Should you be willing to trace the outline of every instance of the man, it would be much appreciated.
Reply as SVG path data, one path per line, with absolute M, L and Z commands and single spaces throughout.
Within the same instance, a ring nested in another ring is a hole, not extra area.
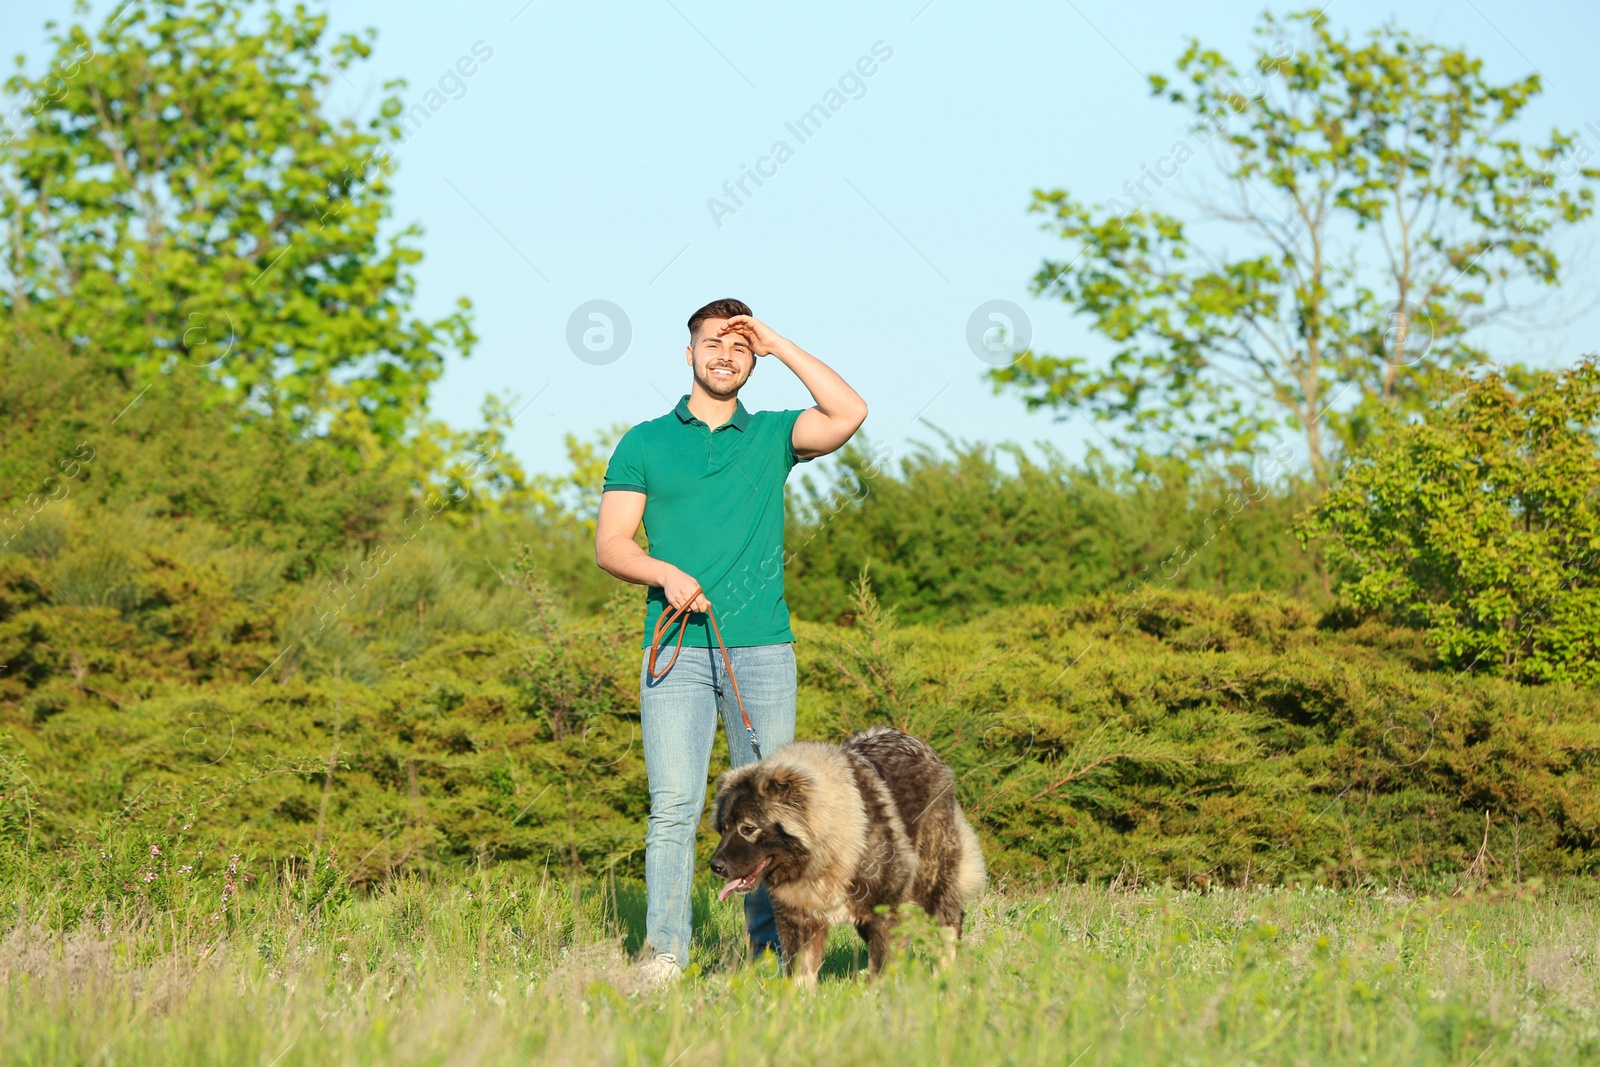
M 663 670 L 684 626 L 684 651 L 665 676 L 651 681 L 643 652 L 640 675 L 643 747 L 651 800 L 646 839 L 647 932 L 640 979 L 648 985 L 674 981 L 688 963 L 696 832 L 704 805 L 711 750 L 720 711 L 734 768 L 755 760 L 706 613 L 714 607 L 741 695 L 765 753 L 793 739 L 797 683 L 788 610 L 783 595 L 784 481 L 795 463 L 832 453 L 848 441 L 868 415 L 865 402 L 837 373 L 758 320 L 744 303 L 729 299 L 710 303 L 690 316 L 686 358 L 694 376 L 691 389 L 668 414 L 633 427 L 618 443 L 605 474 L 596 537 L 597 564 L 618 578 L 648 587 L 642 647 L 647 648 L 662 610 L 689 606 L 691 614 L 666 630 L 657 670 Z M 816 403 L 805 410 L 748 412 L 737 397 L 760 357 L 773 357 L 796 374 Z M 745 913 L 753 953 L 778 949 L 775 920 L 765 886 L 746 896 Z M 649 542 L 648 554 L 633 539 L 642 522 Z

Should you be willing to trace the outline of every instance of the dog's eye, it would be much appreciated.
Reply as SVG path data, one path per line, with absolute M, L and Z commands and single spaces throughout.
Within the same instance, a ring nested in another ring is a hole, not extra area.
M 746 823 L 739 826 L 739 834 L 749 840 L 753 840 L 760 834 L 760 829 L 757 825 Z

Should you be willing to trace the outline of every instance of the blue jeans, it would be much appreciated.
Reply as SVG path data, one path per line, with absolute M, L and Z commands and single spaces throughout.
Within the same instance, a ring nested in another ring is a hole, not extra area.
M 653 682 L 647 676 L 648 649 L 642 652 L 640 672 L 642 739 L 651 803 L 646 836 L 645 863 L 647 903 L 646 954 L 672 953 L 681 967 L 687 966 L 692 929 L 691 900 L 695 861 L 695 837 L 707 800 L 707 782 L 718 714 L 722 719 L 733 768 L 755 761 L 719 649 L 686 646 L 670 671 Z M 737 684 L 764 755 L 793 740 L 796 715 L 796 666 L 792 643 L 729 647 Z M 763 885 L 745 896 L 746 925 L 753 945 L 777 949 L 779 941 L 768 892 Z M 671 659 L 672 649 L 663 648 L 657 665 L 658 671 Z

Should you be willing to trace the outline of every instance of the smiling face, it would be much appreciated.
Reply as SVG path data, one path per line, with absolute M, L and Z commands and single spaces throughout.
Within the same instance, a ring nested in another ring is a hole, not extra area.
M 693 367 L 694 380 L 704 392 L 717 399 L 734 397 L 753 371 L 756 359 L 747 341 L 738 333 L 718 334 L 728 320 L 724 318 L 709 318 L 700 324 L 691 344 L 686 350 L 688 363 Z

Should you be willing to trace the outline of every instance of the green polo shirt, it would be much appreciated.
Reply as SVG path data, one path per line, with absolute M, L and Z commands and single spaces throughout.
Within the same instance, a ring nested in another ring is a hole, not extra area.
M 607 466 L 603 489 L 645 493 L 643 523 L 651 556 L 676 565 L 700 583 L 715 612 L 724 641 L 729 647 L 793 642 L 784 594 L 784 483 L 791 468 L 802 459 L 793 451 L 791 434 L 801 410 L 748 412 L 738 400 L 732 418 L 714 430 L 690 412 L 686 393 L 671 413 L 632 427 L 619 442 Z M 641 648 L 649 645 L 657 619 L 667 604 L 662 587 L 648 587 Z M 689 615 L 684 644 L 700 647 L 714 646 L 715 641 L 704 612 Z M 676 645 L 680 621 L 667 629 L 664 640 Z

